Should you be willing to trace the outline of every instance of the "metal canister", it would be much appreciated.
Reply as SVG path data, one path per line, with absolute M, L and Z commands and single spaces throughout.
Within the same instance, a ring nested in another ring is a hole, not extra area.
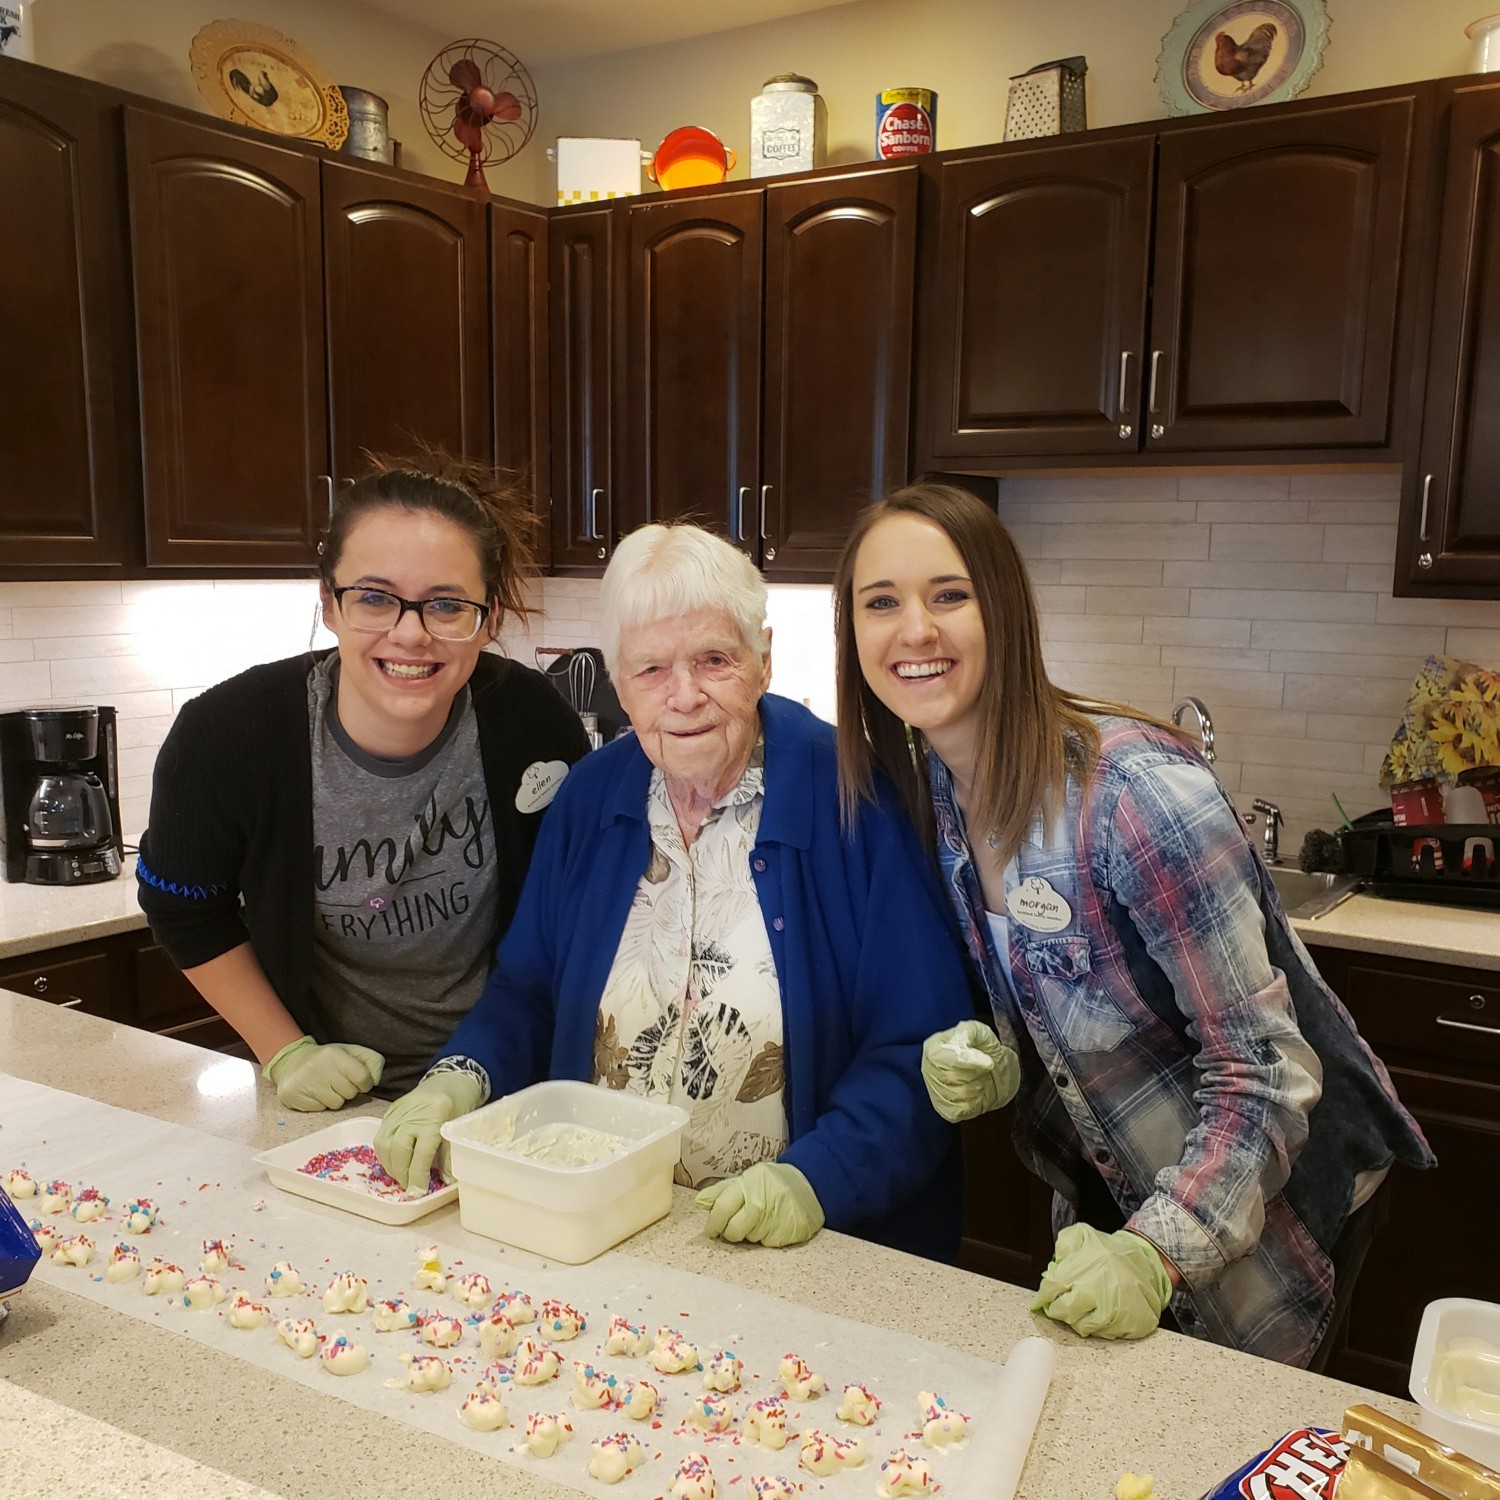
M 388 133 L 388 105 L 383 98 L 369 91 L 340 84 L 339 89 L 345 100 L 349 115 L 349 133 L 339 153 L 392 165 L 393 152 Z
M 938 98 L 936 91 L 924 88 L 909 87 L 883 90 L 876 94 L 876 157 L 883 160 L 930 153 L 936 149 L 936 129 Z
M 761 93 L 751 100 L 749 173 L 752 178 L 814 169 L 823 164 L 826 135 L 826 108 L 813 80 L 790 72 L 767 80 Z

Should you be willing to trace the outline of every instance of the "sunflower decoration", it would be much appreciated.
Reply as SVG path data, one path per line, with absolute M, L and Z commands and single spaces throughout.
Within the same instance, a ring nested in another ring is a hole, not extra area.
M 1477 767 L 1500 766 L 1500 674 L 1473 663 L 1435 656 L 1429 657 L 1416 678 L 1405 712 L 1382 765 L 1380 781 L 1383 788 L 1429 777 L 1450 785 L 1461 772 Z

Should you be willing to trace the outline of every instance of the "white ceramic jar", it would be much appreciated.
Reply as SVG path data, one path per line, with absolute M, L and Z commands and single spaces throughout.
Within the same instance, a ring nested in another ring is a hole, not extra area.
M 32 0 L 0 0 L 0 55 L 32 62 L 34 57 L 31 35 L 31 18 L 28 13 L 32 8 Z
M 1472 71 L 1479 72 L 1500 71 L 1500 14 L 1495 14 L 1472 22 L 1464 31 L 1473 46 L 1471 65 Z

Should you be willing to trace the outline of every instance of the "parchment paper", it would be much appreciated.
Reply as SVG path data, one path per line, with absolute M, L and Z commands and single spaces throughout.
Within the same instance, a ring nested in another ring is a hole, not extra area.
M 269 1184 L 245 1147 L 0 1073 L 0 1175 L 23 1166 L 36 1178 L 96 1187 L 111 1198 L 109 1217 L 81 1226 L 68 1213 L 50 1218 L 59 1234 L 88 1233 L 97 1244 L 92 1264 L 80 1269 L 43 1260 L 33 1275 L 45 1282 L 244 1359 L 338 1399 L 384 1414 L 589 1493 L 639 1497 L 664 1495 L 680 1459 L 693 1450 L 707 1453 L 722 1495 L 747 1494 L 725 1486 L 754 1474 L 779 1473 L 833 1497 L 874 1494 L 881 1461 L 900 1445 L 927 1458 L 945 1494 L 1010 1500 L 1051 1375 L 1052 1349 L 1044 1340 L 1023 1339 L 1004 1368 L 916 1337 L 903 1336 L 613 1251 L 582 1267 L 552 1263 L 464 1231 L 451 1215 L 444 1223 L 386 1227 L 280 1191 Z M 534 1300 L 557 1297 L 586 1313 L 587 1327 L 577 1340 L 555 1345 L 564 1361 L 562 1377 L 540 1388 L 502 1382 L 509 1423 L 494 1433 L 474 1433 L 458 1420 L 458 1407 L 487 1366 L 472 1326 L 455 1348 L 435 1352 L 412 1333 L 377 1334 L 368 1315 L 326 1315 L 321 1294 L 335 1273 L 349 1269 L 369 1279 L 371 1299 L 403 1297 L 415 1310 L 482 1318 L 455 1298 L 411 1289 L 421 1247 L 437 1239 L 449 1272 L 484 1271 L 499 1291 L 518 1287 Z M 776 1370 L 784 1352 L 800 1353 L 830 1387 L 820 1399 L 788 1404 L 789 1427 L 864 1439 L 864 1466 L 819 1480 L 798 1468 L 796 1439 L 779 1453 L 683 1427 L 688 1406 L 703 1390 L 701 1374 L 659 1375 L 643 1360 L 604 1355 L 603 1338 L 614 1315 L 678 1330 L 707 1356 L 730 1347 L 745 1361 L 744 1389 L 732 1397 L 737 1415 L 753 1400 L 781 1392 Z M 140 1278 L 113 1285 L 103 1279 L 111 1248 L 121 1238 L 194 1274 L 205 1238 L 221 1238 L 233 1247 L 234 1269 L 219 1274 L 230 1295 L 215 1311 L 190 1311 L 179 1297 L 146 1296 Z M 346 1334 L 370 1349 L 367 1371 L 340 1379 L 282 1345 L 271 1328 L 241 1332 L 226 1322 L 235 1288 L 268 1305 L 273 1317 L 311 1317 L 322 1335 Z M 634 1423 L 617 1413 L 577 1410 L 569 1400 L 575 1358 L 626 1379 L 648 1376 L 664 1394 L 656 1423 Z M 923 1450 L 918 1421 L 917 1391 L 930 1389 L 971 1418 L 969 1443 L 958 1450 Z M 606 1486 L 587 1475 L 591 1439 L 631 1431 L 649 1461 L 618 1485 Z M 430 1395 L 385 1388 L 384 1381 L 403 1374 L 402 1351 L 442 1354 L 454 1370 L 451 1388 Z M 572 1442 L 550 1460 L 515 1452 L 529 1412 L 565 1413 L 575 1429 Z M 834 1414 L 846 1382 L 867 1385 L 884 1403 L 875 1425 L 861 1429 L 837 1421 Z M 263 1276 L 280 1259 L 298 1267 L 307 1289 L 301 1298 L 267 1299 Z M 122 1232 L 120 1209 L 137 1196 L 153 1199 L 161 1212 L 157 1226 L 144 1236 Z M 35 1198 L 17 1204 L 28 1221 L 40 1215 Z

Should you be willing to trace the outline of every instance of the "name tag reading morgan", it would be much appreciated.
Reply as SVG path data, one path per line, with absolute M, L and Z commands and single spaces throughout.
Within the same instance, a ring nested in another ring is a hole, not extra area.
M 1029 877 L 1008 897 L 1007 904 L 1011 919 L 1030 930 L 1042 933 L 1059 933 L 1071 923 L 1073 914 L 1067 900 L 1043 877 Z
M 560 760 L 536 762 L 527 767 L 522 776 L 515 800 L 517 810 L 524 814 L 542 810 L 550 804 L 568 773 L 568 765 Z

